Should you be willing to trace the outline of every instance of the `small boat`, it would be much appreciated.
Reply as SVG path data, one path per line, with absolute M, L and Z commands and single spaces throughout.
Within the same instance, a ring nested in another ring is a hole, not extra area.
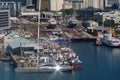
M 72 28 L 76 27 L 77 23 L 78 25 L 77 19 L 73 18 L 70 18 L 68 21 L 68 28 Z
M 6 54 L 0 54 L 0 61 L 10 61 L 10 57 L 5 55 Z
M 71 65 L 73 69 L 78 69 L 82 68 L 82 60 L 81 62 L 78 56 L 77 57 L 71 60 L 70 65 Z
M 56 22 L 55 18 L 51 18 L 48 20 L 48 24 L 47 29 L 55 29 L 57 24 L 57 20 Z
M 3 57 L 5 58 L 0 58 L 0 61 L 10 61 L 10 57 Z
M 95 44 L 98 45 L 102 45 L 101 39 L 99 38 L 97 38 Z

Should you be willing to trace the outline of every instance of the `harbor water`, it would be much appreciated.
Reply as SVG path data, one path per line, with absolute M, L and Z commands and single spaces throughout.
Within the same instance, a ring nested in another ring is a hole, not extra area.
M 105 46 L 97 46 L 93 43 L 95 42 L 73 42 L 70 47 L 73 49 L 80 58 L 81 61 L 82 59 L 83 65 L 82 69 L 70 72 L 62 72 L 44 73 L 15 73 L 13 67 L 13 66 L 8 63 L 4 62 L 0 62 L 0 80 L 120 80 L 120 48 L 113 48 Z

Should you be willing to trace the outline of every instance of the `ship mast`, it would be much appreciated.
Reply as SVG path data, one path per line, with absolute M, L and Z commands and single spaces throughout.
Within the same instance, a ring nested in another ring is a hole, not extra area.
M 40 32 L 40 21 L 41 11 L 40 13 L 41 9 L 41 0 L 39 0 L 39 5 L 38 18 L 38 37 L 36 38 L 38 38 L 37 42 L 38 42 L 37 55 L 37 65 L 38 67 L 39 59 L 39 53 L 38 55 L 39 51 L 39 45 L 40 47 L 39 43 L 40 45 L 39 39 L 40 41 L 40 34 L 39 36 Z
M 40 38 L 39 34 L 40 32 L 40 19 L 41 11 L 40 13 L 41 9 L 41 0 L 39 0 L 39 5 L 38 18 L 38 41 Z

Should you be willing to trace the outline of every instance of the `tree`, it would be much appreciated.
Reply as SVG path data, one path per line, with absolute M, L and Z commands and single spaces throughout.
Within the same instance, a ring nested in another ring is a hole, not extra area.
M 96 20 L 94 21 L 98 22 L 99 25 L 102 25 L 102 20 Z
M 64 9 L 60 10 L 64 13 L 63 14 L 71 15 L 75 12 L 74 11 L 71 7 L 71 9 Z
M 114 27 L 115 26 L 115 22 L 112 20 L 106 20 L 105 22 L 104 20 L 104 25 L 107 27 Z

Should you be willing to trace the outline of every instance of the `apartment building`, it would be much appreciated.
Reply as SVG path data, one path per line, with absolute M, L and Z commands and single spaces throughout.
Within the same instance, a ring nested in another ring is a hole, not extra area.
M 82 7 L 83 8 L 91 7 L 96 8 L 104 8 L 104 4 L 103 6 L 104 2 L 103 0 L 83 0 Z
M 10 12 L 9 9 L 0 9 L 0 30 L 7 29 L 10 27 L 10 20 L 9 22 L 10 18 L 9 20 L 10 16 Z
M 63 9 L 63 2 L 65 1 L 61 0 L 49 0 L 49 10 L 54 11 L 61 11 L 59 10 Z
M 0 8 L 9 8 L 10 10 L 10 16 L 16 16 L 18 11 L 20 11 L 21 7 L 21 3 L 19 2 L 0 2 Z

